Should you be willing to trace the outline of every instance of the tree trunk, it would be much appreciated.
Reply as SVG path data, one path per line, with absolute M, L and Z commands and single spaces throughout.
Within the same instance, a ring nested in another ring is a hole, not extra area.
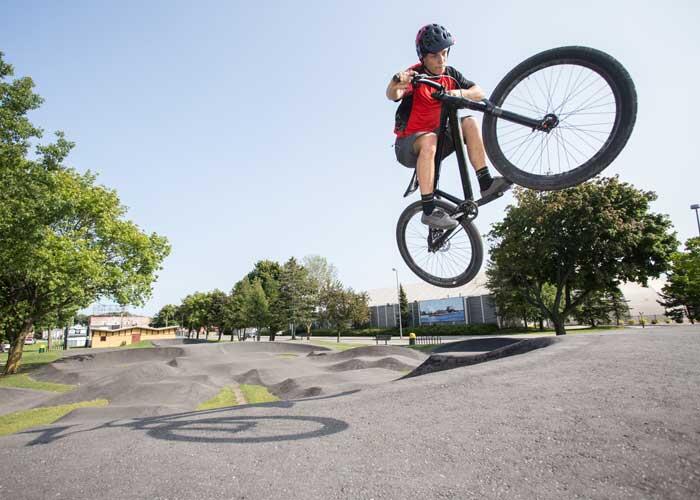
M 541 318 L 539 320 L 539 328 L 542 332 L 544 329 L 544 320 L 545 319 Z
M 340 343 L 340 328 L 338 328 L 337 335 L 337 342 Z
M 10 350 L 4 371 L 4 375 L 16 374 L 18 372 L 23 351 L 24 342 L 26 337 L 32 329 L 33 325 L 33 321 L 27 321 L 20 333 L 11 344 Z
M 309 322 L 307 325 L 306 323 L 307 337 L 307 341 L 310 340 L 311 325 Z
M 566 334 L 565 330 L 564 321 L 558 318 L 553 318 L 554 328 L 555 326 L 555 331 L 557 336 Z
M 218 341 L 219 342 L 221 342 L 222 337 L 223 333 L 223 329 L 221 328 L 219 328 Z

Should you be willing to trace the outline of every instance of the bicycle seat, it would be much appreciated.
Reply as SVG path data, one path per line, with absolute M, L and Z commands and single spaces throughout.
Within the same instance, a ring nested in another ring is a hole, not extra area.
M 416 169 L 414 169 L 413 174 L 413 175 L 405 192 L 403 196 L 403 197 L 407 197 L 418 189 L 419 185 L 418 183 Z

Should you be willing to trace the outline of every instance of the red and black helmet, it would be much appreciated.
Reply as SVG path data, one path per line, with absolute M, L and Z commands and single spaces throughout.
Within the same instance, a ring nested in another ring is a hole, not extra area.
M 444 26 L 436 24 L 429 24 L 422 27 L 418 32 L 416 39 L 416 53 L 421 60 L 427 53 L 436 53 L 446 48 L 451 47 L 455 43 L 452 35 Z

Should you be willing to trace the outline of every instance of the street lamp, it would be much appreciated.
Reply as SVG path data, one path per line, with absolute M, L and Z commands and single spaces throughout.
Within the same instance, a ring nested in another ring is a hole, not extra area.
M 403 339 L 402 332 L 401 309 L 400 296 L 400 292 L 398 276 L 398 271 L 394 268 L 391 269 L 396 273 L 397 293 L 398 300 L 399 314 L 399 320 L 400 340 L 402 340 Z
M 698 209 L 700 209 L 700 204 L 694 204 L 690 206 L 691 210 L 695 210 L 698 228 L 699 236 L 700 234 L 700 217 L 698 217 Z

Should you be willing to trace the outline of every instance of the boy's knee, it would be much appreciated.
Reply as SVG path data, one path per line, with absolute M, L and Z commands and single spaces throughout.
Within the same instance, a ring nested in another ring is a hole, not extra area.
M 416 153 L 420 156 L 435 156 L 437 149 L 437 136 L 434 134 L 425 134 L 418 139 L 415 143 L 415 147 Z
M 461 123 L 463 129 L 465 132 L 478 131 L 479 127 L 478 123 L 475 118 L 471 116 L 463 117 Z

